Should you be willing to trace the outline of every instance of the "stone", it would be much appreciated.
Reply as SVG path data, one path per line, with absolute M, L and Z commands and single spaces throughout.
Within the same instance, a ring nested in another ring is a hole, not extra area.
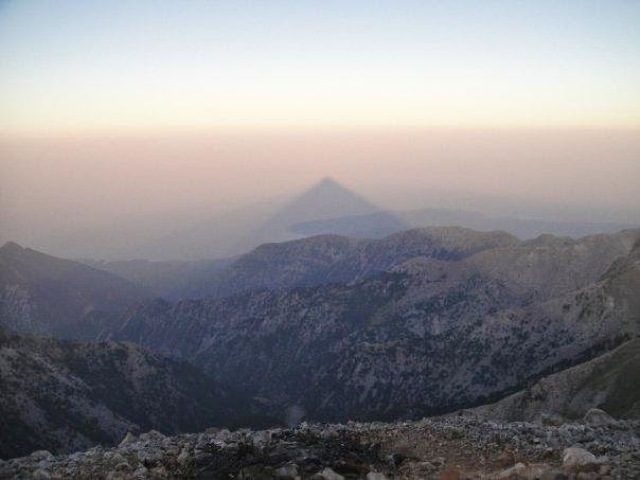
M 563 468 L 576 471 L 585 470 L 596 468 L 599 469 L 602 462 L 597 459 L 595 455 L 586 450 L 579 447 L 571 447 L 564 450 L 563 455 Z
M 261 430 L 263 431 L 258 431 L 252 434 L 250 438 L 253 446 L 257 448 L 261 448 L 267 445 L 271 440 L 271 432 L 266 430 Z
M 155 468 L 151 471 L 152 475 L 152 478 L 167 478 L 168 474 L 166 469 L 165 467 L 161 465 L 161 466 Z
M 138 479 L 145 479 L 149 477 L 148 473 L 149 473 L 146 467 L 142 466 L 141 466 L 135 470 L 132 475 L 133 478 Z
M 162 450 L 152 447 L 141 449 L 138 453 L 138 459 L 144 466 L 149 467 L 157 465 L 163 458 L 163 454 Z
M 32 477 L 33 480 L 47 480 L 51 478 L 51 475 L 46 471 L 42 469 L 38 469 L 33 472 Z
M 539 422 L 543 425 L 548 426 L 562 426 L 565 422 L 562 416 L 554 413 L 541 413 L 539 418 Z
M 34 452 L 29 455 L 29 460 L 32 461 L 39 462 L 44 460 L 49 462 L 54 460 L 54 456 L 49 451 L 45 450 L 39 450 Z
M 327 467 L 322 470 L 322 471 L 315 475 L 313 476 L 319 480 L 345 480 L 345 477 L 337 473 L 332 469 L 328 467 Z
M 602 464 L 599 469 L 599 474 L 603 476 L 609 475 L 611 468 L 609 465 L 603 464 Z
M 165 438 L 165 436 L 161 433 L 155 430 L 151 430 L 151 431 L 141 434 L 139 438 L 139 441 L 144 442 L 151 442 L 149 441 L 158 442 L 162 442 Z
M 119 463 L 115 466 L 115 470 L 119 472 L 124 472 L 128 471 L 132 469 L 131 465 L 128 462 L 124 461 L 120 463 Z
M 321 438 L 325 439 L 323 440 L 328 440 L 333 438 L 337 438 L 339 436 L 338 432 L 335 427 L 330 426 L 321 431 Z
M 182 449 L 176 460 L 179 465 L 183 465 L 184 466 L 188 461 L 190 457 L 188 449 L 186 447 Z
M 512 448 L 507 448 L 501 453 L 497 459 L 497 463 L 500 467 L 505 468 L 511 465 L 515 465 L 515 456 Z
M 524 472 L 527 468 L 525 464 L 521 463 L 517 463 L 512 467 L 503 471 L 498 475 L 498 479 L 505 479 L 516 478 Z
M 386 475 L 380 472 L 369 472 L 366 477 L 366 480 L 387 480 L 387 479 Z
M 127 444 L 135 443 L 138 439 L 133 433 L 129 432 L 127 432 L 127 433 L 119 445 L 120 446 L 129 445 Z
M 540 480 L 567 480 L 568 476 L 562 471 L 558 469 L 550 469 L 544 472 L 543 472 L 541 476 L 540 475 Z
M 286 464 L 276 469 L 274 473 L 275 477 L 278 478 L 293 480 L 299 475 L 299 468 L 297 464 Z
M 591 408 L 585 415 L 583 419 L 584 423 L 597 426 L 610 425 L 617 423 L 616 420 L 604 411 L 600 409 L 596 408 Z

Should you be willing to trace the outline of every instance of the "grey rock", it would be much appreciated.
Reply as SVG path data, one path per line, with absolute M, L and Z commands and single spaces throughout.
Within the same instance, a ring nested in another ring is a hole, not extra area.
M 366 480 L 387 480 L 387 476 L 383 473 L 379 472 L 369 472 L 368 474 L 367 472 Z
M 187 464 L 189 460 L 190 456 L 189 451 L 186 447 L 181 450 L 181 451 L 176 460 L 178 464 L 183 465 Z
M 148 478 L 148 476 L 149 472 L 147 468 L 143 466 L 139 466 L 134 472 L 133 471 L 132 478 L 137 479 L 143 479 Z
M 299 467 L 296 463 L 291 463 L 282 466 L 276 469 L 274 473 L 275 477 L 278 478 L 294 480 L 295 478 L 299 476 Z
M 163 452 L 161 449 L 152 447 L 147 447 L 140 450 L 137 455 L 139 460 L 144 466 L 149 467 L 155 466 L 162 460 L 163 456 Z
M 45 450 L 39 450 L 34 452 L 29 455 L 29 460 L 36 462 L 45 461 L 49 461 L 47 462 L 53 461 L 55 457 L 49 451 Z
M 579 447 L 571 447 L 564 450 L 563 455 L 563 467 L 570 470 L 579 470 L 592 466 L 598 465 L 602 462 L 599 462 L 595 455 L 584 449 Z
M 611 425 L 616 423 L 616 420 L 604 411 L 600 409 L 596 408 L 591 408 L 585 415 L 583 419 L 584 423 L 592 425 Z
M 128 432 L 119 444 L 119 446 L 123 446 L 134 443 L 139 439 L 133 433 L 129 432 Z
M 141 434 L 139 438 L 139 441 L 144 442 L 154 442 L 158 443 L 163 441 L 166 437 L 161 433 L 155 430 L 151 430 L 151 431 Z
M 332 469 L 328 467 L 325 467 L 322 471 L 315 475 L 313 476 L 318 480 L 345 480 L 345 477 L 337 473 Z
M 33 472 L 32 476 L 33 480 L 48 480 L 52 477 L 51 476 L 48 472 L 42 469 L 38 469 Z
M 521 474 L 525 471 L 527 467 L 522 463 L 517 463 L 513 466 L 503 471 L 498 475 L 498 479 L 508 479 Z

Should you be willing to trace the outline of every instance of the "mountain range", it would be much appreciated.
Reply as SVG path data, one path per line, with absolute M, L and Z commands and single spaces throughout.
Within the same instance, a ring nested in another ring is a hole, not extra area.
M 45 449 L 57 453 L 78 451 L 100 444 L 117 444 L 128 432 L 139 433 L 153 429 L 168 433 L 203 430 L 214 425 L 237 426 L 247 422 L 255 424 L 257 419 L 250 420 L 252 408 L 250 403 L 218 387 L 211 379 L 189 364 L 161 357 L 130 344 L 72 342 L 30 335 L 17 335 L 0 326 L 0 458 L 26 455 L 35 450 Z
M 152 297 L 150 291 L 118 276 L 77 262 L 58 258 L 9 242 L 0 248 L 0 324 L 19 332 L 51 334 L 65 338 L 93 339 L 101 329 L 121 312 Z
M 156 351 L 186 359 L 201 367 L 223 385 L 232 383 L 248 395 L 268 399 L 277 409 L 300 405 L 312 418 L 326 420 L 389 418 L 420 415 L 478 404 L 515 390 L 545 374 L 589 359 L 636 335 L 640 323 L 636 303 L 639 296 L 636 231 L 609 236 L 588 237 L 579 241 L 546 236 L 526 243 L 500 233 L 486 235 L 454 228 L 407 232 L 397 244 L 393 255 L 399 262 L 376 273 L 371 262 L 372 274 L 363 278 L 353 256 L 346 256 L 331 269 L 342 279 L 323 273 L 326 283 L 313 286 L 299 286 L 309 258 L 294 254 L 294 261 L 285 262 L 274 247 L 272 261 L 279 276 L 266 271 L 262 264 L 244 274 L 257 282 L 256 288 L 216 299 L 157 301 L 128 312 L 110 338 L 132 341 Z M 326 255 L 345 239 L 318 237 L 300 242 L 312 248 L 321 241 Z M 261 274 L 272 280 L 275 290 L 266 289 Z M 448 249 L 432 240 L 448 238 Z M 295 242 L 280 244 L 280 251 L 292 248 Z M 244 263 L 240 258 L 229 270 Z M 392 236 L 380 242 L 398 241 Z M 422 251 L 411 250 L 421 244 Z
M 459 227 L 430 227 L 365 238 L 326 234 L 261 245 L 236 259 L 183 262 L 64 260 L 10 242 L 0 248 L 0 324 L 2 328 L 0 347 L 0 404 L 3 420 L 2 456 L 15 456 L 40 447 L 62 452 L 117 440 L 126 431 L 154 428 L 169 434 L 213 425 L 283 423 L 304 419 L 332 421 L 416 418 L 486 404 L 473 411 L 488 418 L 533 420 L 548 412 L 575 419 L 593 407 L 605 408 L 619 418 L 638 418 L 639 391 L 625 381 L 637 362 L 637 339 L 640 326 L 640 230 L 628 230 L 573 239 L 545 234 L 526 241 L 502 231 L 483 232 Z M 263 232 L 290 234 L 301 228 L 315 229 L 318 224 L 298 221 L 308 213 L 294 209 L 275 218 Z M 348 200 L 377 226 L 383 213 L 358 198 L 340 197 L 332 181 L 325 181 L 312 196 L 334 190 L 337 209 Z M 32 336 L 45 334 L 72 341 Z M 336 210 L 327 209 L 325 223 Z

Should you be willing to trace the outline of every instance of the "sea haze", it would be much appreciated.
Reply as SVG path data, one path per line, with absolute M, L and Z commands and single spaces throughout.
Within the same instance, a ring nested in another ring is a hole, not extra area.
M 383 210 L 412 211 L 434 208 L 553 222 L 611 223 L 617 226 L 638 225 L 640 220 L 636 191 L 640 170 L 640 137 L 635 130 L 571 129 L 467 130 L 463 129 L 388 129 L 260 131 L 236 129 L 186 135 L 171 133 L 149 135 L 3 139 L 1 237 L 66 257 L 122 259 L 140 258 L 169 259 L 216 257 L 240 253 L 237 242 L 327 175 Z M 178 241 L 187 231 L 208 239 L 209 250 Z M 447 216 L 440 221 L 453 222 Z

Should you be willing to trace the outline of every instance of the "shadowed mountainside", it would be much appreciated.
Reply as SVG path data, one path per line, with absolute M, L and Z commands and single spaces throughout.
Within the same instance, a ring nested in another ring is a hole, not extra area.
M 70 342 L 28 335 L 20 336 L 0 327 L 0 454 L 0 458 L 25 455 L 34 450 L 45 449 L 55 452 L 69 452 L 88 448 L 98 443 L 112 445 L 120 441 L 128 431 L 135 432 L 157 429 L 166 433 L 197 431 L 211 426 L 232 425 L 248 421 L 251 414 L 250 402 L 233 397 L 217 387 L 211 379 L 189 364 L 160 357 L 131 344 Z
M 455 245 L 472 246 L 475 234 L 456 229 L 457 235 L 447 249 L 426 247 L 421 232 L 408 232 L 399 251 L 412 251 L 413 242 L 422 249 L 398 265 L 359 280 L 297 288 L 254 291 L 214 300 L 195 300 L 173 303 L 157 301 L 128 313 L 113 338 L 130 340 L 167 354 L 178 356 L 199 365 L 224 384 L 232 383 L 250 395 L 260 395 L 280 408 L 301 404 L 311 418 L 337 420 L 353 418 L 391 418 L 420 415 L 477 404 L 518 389 L 534 378 L 585 361 L 638 334 L 637 300 L 640 296 L 636 250 L 628 254 L 639 232 L 625 232 L 573 240 L 545 236 L 529 242 L 508 241 L 506 246 L 471 249 L 467 255 L 451 254 Z M 283 269 L 284 283 L 289 282 L 287 264 L 280 259 L 272 263 Z M 317 246 L 318 238 L 282 245 L 283 249 L 310 243 Z M 333 253 L 334 237 L 321 237 Z M 620 256 L 626 256 L 608 270 L 609 265 Z M 305 270 L 295 266 L 294 277 Z
M 201 297 L 216 298 L 247 291 L 313 286 L 330 283 L 347 283 L 362 279 L 387 270 L 412 258 L 423 257 L 446 260 L 459 259 L 485 249 L 518 245 L 518 239 L 503 232 L 477 232 L 457 227 L 434 227 L 426 229 L 415 229 L 391 235 L 382 239 L 365 240 L 332 235 L 321 235 L 299 240 L 275 244 L 266 244 L 241 257 L 225 269 L 220 270 L 207 281 L 197 280 L 189 283 L 182 292 L 182 297 L 193 298 Z
M 54 257 L 9 242 L 0 248 L 0 324 L 19 332 L 50 334 L 62 337 L 92 339 L 121 312 L 151 297 L 151 293 L 145 289 L 110 273 L 75 262 Z

